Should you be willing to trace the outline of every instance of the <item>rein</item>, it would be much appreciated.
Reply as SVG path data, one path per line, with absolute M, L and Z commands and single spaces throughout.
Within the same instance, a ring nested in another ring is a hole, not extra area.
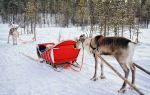
M 83 53 L 82 54 L 82 61 L 80 67 L 79 65 L 80 70 L 77 70 L 72 67 L 71 68 L 72 70 L 76 72 L 80 72 L 82 69 L 82 68 L 84 61 L 84 48 L 83 44 L 84 40 L 80 41 L 82 42 Z M 93 51 L 97 49 L 93 47 L 91 43 L 92 43 L 92 39 L 91 39 L 89 47 L 93 49 Z
M 84 61 L 84 50 L 83 41 L 82 44 L 83 51 L 82 56 L 82 61 L 80 66 L 79 64 L 79 68 L 81 69 L 77 70 L 75 68 L 71 67 L 70 67 L 73 71 L 78 72 L 80 72 L 82 69 Z
M 74 71 L 78 72 L 82 70 L 82 68 L 84 61 L 84 49 L 83 42 L 85 41 L 82 41 L 82 46 L 83 50 L 82 57 L 82 62 L 80 66 L 80 70 L 78 71 L 72 68 Z M 91 43 L 92 41 L 92 39 L 91 39 L 89 47 L 90 47 L 94 50 L 97 49 L 93 47 Z
M 83 52 L 82 57 L 82 61 L 80 69 L 80 72 L 82 68 L 84 61 L 83 63 L 84 59 L 84 50 L 83 41 L 82 44 Z

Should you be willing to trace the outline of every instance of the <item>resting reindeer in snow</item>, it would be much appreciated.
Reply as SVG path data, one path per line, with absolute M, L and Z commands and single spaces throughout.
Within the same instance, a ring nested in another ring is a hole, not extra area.
M 129 74 L 129 68 L 131 69 L 132 75 L 132 83 L 134 86 L 135 80 L 135 66 L 133 64 L 132 60 L 136 43 L 133 42 L 128 39 L 121 37 L 105 37 L 101 35 L 99 35 L 93 38 L 86 38 L 85 35 L 81 35 L 78 42 L 77 43 L 78 46 L 81 42 L 83 46 L 83 47 L 88 48 L 90 52 L 92 52 L 95 59 L 95 72 L 93 78 L 92 76 L 92 80 L 96 81 L 98 79 L 97 76 L 97 70 L 98 62 L 97 64 L 98 59 L 97 54 L 102 55 L 110 55 L 114 56 L 123 70 L 125 74 L 125 78 L 127 79 Z M 119 91 L 119 92 L 123 92 L 122 93 L 126 91 L 126 83 L 125 80 L 120 90 Z M 100 76 L 102 79 L 106 77 L 104 75 L 103 72 L 103 65 L 101 62 L 101 76 Z
M 18 27 L 13 27 L 9 30 L 8 39 L 8 44 L 9 42 L 10 36 L 12 36 L 13 45 L 17 45 L 17 39 L 19 36 L 19 32 L 17 31 Z

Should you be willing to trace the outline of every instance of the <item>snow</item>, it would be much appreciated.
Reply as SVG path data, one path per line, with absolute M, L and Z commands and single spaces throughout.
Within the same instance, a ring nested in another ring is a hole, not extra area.
M 54 27 L 44 28 L 37 28 L 37 42 L 30 42 L 33 36 L 34 35 L 24 35 L 20 36 L 20 40 L 18 45 L 14 46 L 12 44 L 7 44 L 7 39 L 9 28 L 7 24 L 0 24 L 0 51 L 1 49 L 0 58 L 0 95 L 139 95 L 133 90 L 128 89 L 126 93 L 122 94 L 117 92 L 121 86 L 123 81 L 111 70 L 106 66 L 104 68 L 104 73 L 107 79 L 102 80 L 100 79 L 94 82 L 90 80 L 94 72 L 94 61 L 93 57 L 86 52 L 84 59 L 84 64 L 81 72 L 75 72 L 70 69 L 64 69 L 60 72 L 55 71 L 47 64 L 43 64 L 36 61 L 30 59 L 22 54 L 23 53 L 37 59 L 36 50 L 36 44 L 46 42 L 53 42 L 58 43 L 58 38 L 61 34 L 61 40 L 74 39 L 80 35 L 82 31 L 80 28 L 73 27 L 67 28 Z M 150 29 L 141 29 L 140 44 L 136 48 L 134 56 L 134 61 L 141 66 L 142 66 L 148 70 L 150 69 L 150 36 L 149 38 L 150 33 Z M 136 74 L 136 86 L 146 95 L 150 95 L 150 76 L 137 69 Z M 114 58 L 110 57 L 105 57 L 115 68 L 123 74 L 123 72 L 118 64 Z M 82 49 L 77 60 L 81 64 L 82 54 Z M 29 41 L 29 43 L 23 44 L 21 40 L 25 41 Z M 129 79 L 131 81 L 131 73 Z M 100 69 L 98 73 L 100 75 Z

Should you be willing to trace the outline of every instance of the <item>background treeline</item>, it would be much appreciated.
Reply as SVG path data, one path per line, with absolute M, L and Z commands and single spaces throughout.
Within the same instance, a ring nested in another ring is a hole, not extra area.
M 31 32 L 31 33 L 35 32 L 35 28 L 38 24 L 41 27 L 53 25 L 65 27 L 68 27 L 69 25 L 80 26 L 84 27 L 85 26 L 90 26 L 91 31 L 90 29 L 91 35 L 93 31 L 94 31 L 95 27 L 99 29 L 99 32 L 104 34 L 105 36 L 108 35 L 110 30 L 113 30 L 115 36 L 123 35 L 124 29 L 128 28 L 131 35 L 132 29 L 137 30 L 138 30 L 138 27 L 144 27 L 148 28 L 148 25 L 150 21 L 150 0 L 0 0 L 0 11 L 1 19 L 0 21 L 3 23 L 16 23 L 23 27 L 27 33 Z

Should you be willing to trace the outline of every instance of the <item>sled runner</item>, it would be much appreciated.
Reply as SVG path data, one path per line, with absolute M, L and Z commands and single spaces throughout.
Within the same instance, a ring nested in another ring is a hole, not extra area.
M 71 40 L 68 40 L 64 41 L 56 45 L 54 44 L 56 43 L 46 43 L 38 44 L 37 46 L 37 50 L 38 56 L 48 63 L 53 66 L 61 65 L 64 64 L 73 65 L 73 64 L 77 59 L 80 49 L 75 48 L 75 46 L 76 42 Z

